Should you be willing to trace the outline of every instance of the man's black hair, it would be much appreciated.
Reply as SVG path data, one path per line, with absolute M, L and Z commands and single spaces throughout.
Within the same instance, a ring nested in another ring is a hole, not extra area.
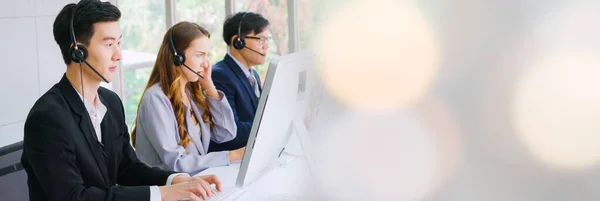
M 269 24 L 270 24 L 268 20 L 261 15 L 256 13 L 250 12 L 239 12 L 235 14 L 228 16 L 224 23 L 223 28 L 223 39 L 229 47 L 232 43 L 232 38 L 238 34 L 238 27 L 240 24 L 240 20 L 242 21 L 241 28 L 241 36 L 249 35 L 248 34 L 252 33 L 252 32 L 256 34 L 264 31 Z
M 55 20 L 53 26 L 53 30 L 54 38 L 60 48 L 65 64 L 69 64 L 71 61 L 69 50 L 72 43 L 70 27 L 70 23 L 74 6 L 77 6 L 75 16 L 73 22 L 73 26 L 76 40 L 85 46 L 89 45 L 94 32 L 94 24 L 100 22 L 118 21 L 121 16 L 120 10 L 115 6 L 107 2 L 102 2 L 99 0 L 82 0 L 77 4 L 72 3 L 67 5 L 60 11 Z

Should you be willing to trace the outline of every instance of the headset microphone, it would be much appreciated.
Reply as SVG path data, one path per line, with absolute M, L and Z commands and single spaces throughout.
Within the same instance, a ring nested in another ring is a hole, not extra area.
M 243 47 L 247 49 L 248 49 L 264 57 L 265 55 L 266 57 L 266 55 L 255 50 L 246 46 Z
M 190 67 L 185 64 L 182 65 L 184 66 L 189 70 L 201 78 L 204 79 L 204 76 L 203 76 L 195 71 L 193 71 Z
M 85 60 L 82 61 L 89 66 L 93 71 L 94 72 L 102 79 L 107 83 L 108 83 L 108 80 L 104 77 L 94 68 Z

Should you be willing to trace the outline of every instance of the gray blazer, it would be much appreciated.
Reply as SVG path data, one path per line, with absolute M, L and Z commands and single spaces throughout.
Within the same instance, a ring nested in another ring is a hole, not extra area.
M 207 153 L 210 140 L 220 143 L 229 141 L 235 138 L 237 129 L 232 111 L 223 92 L 219 91 L 220 100 L 215 99 L 207 96 L 206 99 L 210 110 L 212 114 L 212 120 L 214 124 L 214 130 L 211 131 L 208 125 L 204 123 L 201 119 L 204 109 L 198 107 L 194 101 L 190 98 L 192 108 L 199 119 L 199 130 L 190 123 L 186 123 L 188 132 L 193 142 L 189 144 L 186 150 L 179 144 L 180 140 L 177 123 L 172 105 L 158 84 L 155 84 L 146 90 L 141 100 L 138 112 L 136 128 L 136 142 L 135 144 L 136 152 L 140 160 L 148 165 L 179 172 L 184 172 L 194 175 L 210 167 L 223 166 L 229 165 L 229 159 L 227 151 Z M 191 122 L 191 116 L 188 111 L 186 118 L 186 122 Z

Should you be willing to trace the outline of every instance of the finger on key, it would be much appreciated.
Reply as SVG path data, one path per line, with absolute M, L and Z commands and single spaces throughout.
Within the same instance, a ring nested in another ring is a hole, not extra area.
M 221 183 L 220 181 L 216 175 L 206 175 L 208 176 L 204 176 L 203 179 L 207 181 L 210 184 L 215 184 L 216 186 L 217 191 L 219 191 L 219 193 L 222 189 L 221 190 L 222 185 L 221 187 Z
M 212 188 L 209 184 L 210 183 L 208 183 L 204 181 L 200 182 L 200 183 L 204 189 L 205 190 L 206 190 L 208 196 L 211 197 L 215 194 L 215 193 Z
M 194 188 L 199 194 L 202 198 L 204 200 L 208 199 L 207 191 L 204 188 L 201 184 L 202 183 L 194 183 Z
M 195 193 L 190 192 L 188 196 L 189 198 L 189 200 L 196 201 L 202 201 L 199 197 L 194 194 Z

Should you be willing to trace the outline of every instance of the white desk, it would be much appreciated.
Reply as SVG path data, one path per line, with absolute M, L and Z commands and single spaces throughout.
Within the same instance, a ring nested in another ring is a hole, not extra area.
M 309 192 L 313 192 L 312 178 L 305 160 L 298 158 L 294 158 L 289 163 L 280 165 L 274 168 L 258 179 L 242 189 L 242 193 L 234 198 L 232 199 L 237 201 L 254 200 L 263 200 L 267 201 L 272 200 L 306 200 L 302 198 Z M 214 174 L 218 176 L 224 187 L 233 187 L 235 184 L 240 165 L 240 162 L 229 166 L 223 167 L 210 168 L 198 174 L 199 175 L 203 175 Z M 281 157 L 290 159 L 291 156 Z

